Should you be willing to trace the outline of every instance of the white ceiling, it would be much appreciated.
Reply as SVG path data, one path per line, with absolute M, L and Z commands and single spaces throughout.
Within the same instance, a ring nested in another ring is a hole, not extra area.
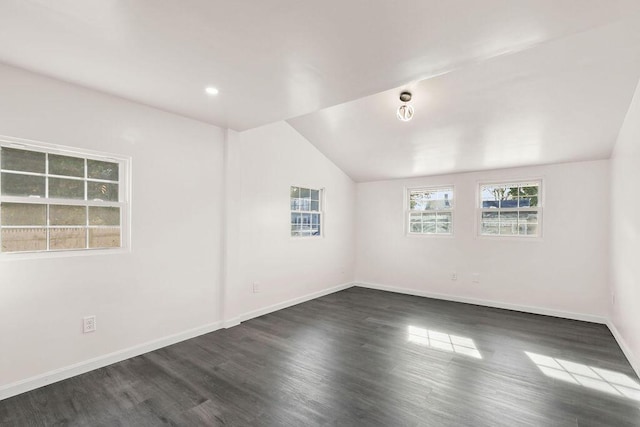
M 530 165 L 609 158 L 640 76 L 640 28 L 625 24 L 612 25 L 553 41 L 528 50 L 475 63 L 445 74 L 288 120 L 288 122 L 356 181 L 368 181 Z M 413 92 L 414 119 L 409 122 L 400 122 L 395 115 L 402 88 Z
M 640 12 L 640 1 L 634 0 L 327 0 L 319 1 L 281 0 L 188 0 L 174 1 L 142 0 L 1 0 L 0 5 L 0 61 L 213 124 L 240 130 L 286 119 L 357 181 L 608 156 L 639 75 L 637 38 L 631 24 Z M 400 87 L 410 87 L 415 93 L 416 119 L 401 128 L 393 116 Z M 221 89 L 217 98 L 204 95 L 207 84 Z

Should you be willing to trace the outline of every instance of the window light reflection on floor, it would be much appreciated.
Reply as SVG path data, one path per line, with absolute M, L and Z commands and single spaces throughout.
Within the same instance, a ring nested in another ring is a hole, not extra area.
M 545 375 L 560 380 L 611 394 L 626 397 L 640 402 L 640 384 L 631 378 L 624 374 L 551 357 L 529 352 L 525 352 L 527 355 Z
M 461 337 L 414 326 L 408 326 L 408 341 L 414 343 L 430 347 L 436 349 L 443 350 L 479 359 L 483 359 L 480 353 L 477 349 L 473 340 L 469 338 Z

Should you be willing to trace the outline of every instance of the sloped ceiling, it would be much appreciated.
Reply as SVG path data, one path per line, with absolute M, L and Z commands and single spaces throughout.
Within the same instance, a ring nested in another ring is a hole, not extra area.
M 240 131 L 285 119 L 356 180 L 364 180 L 602 157 L 608 154 L 639 76 L 636 32 L 640 2 L 633 0 L 447 0 L 327 0 L 320 2 L 292 0 L 186 0 L 162 3 L 156 0 L 9 0 L 0 2 L 0 61 L 195 119 Z M 416 118 L 404 127 L 393 121 L 398 91 L 410 87 L 415 93 Z M 215 98 L 204 95 L 204 88 L 211 84 L 221 91 Z

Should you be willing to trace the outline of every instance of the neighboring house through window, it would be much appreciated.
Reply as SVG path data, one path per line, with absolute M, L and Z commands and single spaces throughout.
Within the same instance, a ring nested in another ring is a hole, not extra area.
M 481 184 L 479 189 L 480 219 L 479 233 L 483 236 L 504 236 L 537 237 L 541 236 L 541 219 L 542 215 L 541 196 L 541 180 L 536 180 L 520 182 L 508 182 L 485 184 Z
M 453 235 L 453 223 L 454 191 L 453 186 L 444 186 L 442 187 L 416 188 L 407 190 L 408 198 L 408 234 L 447 235 Z
M 296 237 L 301 237 L 322 236 L 322 204 L 323 190 L 300 187 L 290 187 L 290 194 L 291 224 L 291 236 Z

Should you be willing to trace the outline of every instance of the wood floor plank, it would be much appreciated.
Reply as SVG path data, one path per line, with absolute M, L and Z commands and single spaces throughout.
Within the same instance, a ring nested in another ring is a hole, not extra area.
M 232 329 L 217 331 L 30 392 L 0 402 L 0 424 L 4 426 L 148 426 L 165 425 L 188 426 L 328 426 L 640 426 L 640 383 L 608 329 L 602 325 L 359 288 L 353 288 L 247 321 Z

